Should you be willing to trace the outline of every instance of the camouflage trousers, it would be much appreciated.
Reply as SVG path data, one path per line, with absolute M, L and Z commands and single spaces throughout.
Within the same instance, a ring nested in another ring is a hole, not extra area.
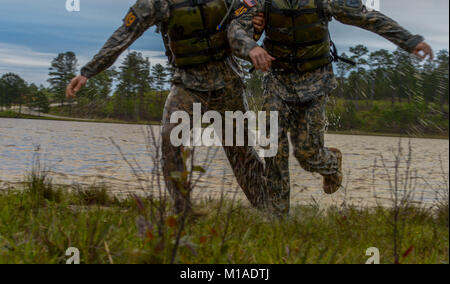
M 201 103 L 202 107 L 202 114 L 208 111 L 213 110 L 218 112 L 225 118 L 225 111 L 242 111 L 244 114 L 248 109 L 248 104 L 244 92 L 244 85 L 240 79 L 235 79 L 228 82 L 225 88 L 216 91 L 204 92 L 195 91 L 185 88 L 180 84 L 173 85 L 165 105 L 163 118 L 162 141 L 163 163 L 163 173 L 167 187 L 174 201 L 176 211 L 179 212 L 185 209 L 191 210 L 191 188 L 184 189 L 180 193 L 180 189 L 172 178 L 171 173 L 184 171 L 183 154 L 183 146 L 178 147 L 174 147 L 170 140 L 171 131 L 179 124 L 170 123 L 170 118 L 173 113 L 177 111 L 185 111 L 190 115 L 192 123 L 193 115 L 193 103 Z M 264 161 L 260 159 L 257 153 L 253 147 L 243 146 L 224 146 L 223 148 L 239 185 L 252 205 L 258 208 L 263 209 L 265 202 L 266 179 L 264 177 Z M 223 138 L 222 145 L 225 145 L 225 138 Z M 248 134 L 246 125 L 244 132 Z M 188 187 L 191 185 L 184 185 Z
M 326 88 L 321 88 L 319 83 L 309 85 L 305 84 L 301 86 L 308 94 L 303 94 L 301 90 L 295 90 L 296 85 L 291 87 L 278 79 L 273 73 L 269 73 L 264 80 L 264 101 L 263 110 L 268 111 L 279 111 L 279 147 L 278 154 L 271 158 L 265 158 L 270 198 L 273 208 L 285 214 L 289 213 L 290 199 L 290 186 L 289 163 L 290 146 L 288 135 L 289 131 L 294 155 L 302 167 L 307 171 L 320 174 L 324 176 L 335 174 L 338 170 L 338 160 L 334 153 L 325 148 L 324 137 L 327 127 L 326 106 L 329 94 Z

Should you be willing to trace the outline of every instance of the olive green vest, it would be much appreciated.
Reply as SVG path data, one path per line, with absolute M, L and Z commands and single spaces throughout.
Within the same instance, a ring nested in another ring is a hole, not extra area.
M 222 60 L 228 56 L 230 48 L 228 42 L 226 28 L 218 30 L 218 26 L 227 13 L 227 7 L 224 0 L 170 0 L 171 15 L 168 24 L 168 30 L 169 46 L 173 56 L 172 64 L 178 67 L 189 67 L 214 61 L 218 61 Z
M 273 69 L 277 70 L 307 72 L 317 69 L 332 62 L 333 58 L 331 55 L 331 41 L 329 36 L 328 21 L 323 15 L 323 13 L 320 0 L 294 0 L 294 8 L 289 3 L 290 0 L 266 0 L 265 11 L 267 21 L 266 32 L 266 37 L 264 41 L 264 47 L 271 55 L 277 59 L 273 64 Z

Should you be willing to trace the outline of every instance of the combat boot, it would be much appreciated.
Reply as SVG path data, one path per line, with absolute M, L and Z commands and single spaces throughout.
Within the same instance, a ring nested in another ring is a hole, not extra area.
M 338 161 L 338 170 L 335 174 L 322 177 L 324 178 L 323 183 L 323 188 L 326 194 L 333 194 L 339 190 L 342 184 L 343 179 L 342 168 L 342 162 L 343 158 L 342 154 L 340 150 L 335 148 L 329 148 L 329 151 L 333 152 L 336 156 Z

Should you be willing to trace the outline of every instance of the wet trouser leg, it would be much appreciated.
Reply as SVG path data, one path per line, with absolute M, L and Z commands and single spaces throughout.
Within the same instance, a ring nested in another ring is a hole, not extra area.
M 327 148 L 325 146 L 324 138 L 327 126 L 326 107 L 328 99 L 328 95 L 324 94 L 311 103 L 298 106 L 293 114 L 293 124 L 290 135 L 292 144 L 294 148 L 294 154 L 303 169 L 309 172 L 318 173 L 324 176 L 335 174 L 338 170 L 338 161 L 336 155 Z
M 289 109 L 285 102 L 277 95 L 280 90 L 278 85 L 274 84 L 265 84 L 264 89 L 264 98 L 263 111 L 266 111 L 266 129 L 270 129 L 269 115 L 271 111 L 277 111 L 279 119 L 278 122 L 278 153 L 273 157 L 265 158 L 267 182 L 267 186 L 269 190 L 268 196 L 269 196 L 271 207 L 277 214 L 285 215 L 289 213 L 290 205 L 290 186 L 289 163 L 289 154 L 290 148 L 288 136 L 288 132 L 290 127 L 290 120 Z
M 318 98 L 308 103 L 288 102 L 282 99 L 280 95 L 282 92 L 288 94 L 289 90 L 280 82 L 269 75 L 264 82 L 264 97 L 265 101 L 264 106 L 264 110 L 269 111 L 279 111 L 279 149 L 278 153 L 275 157 L 265 158 L 266 168 L 266 173 L 268 181 L 269 195 L 272 202 L 272 207 L 277 209 L 278 212 L 289 213 L 290 191 L 289 158 L 289 150 L 288 132 L 290 132 L 291 142 L 294 148 L 294 155 L 304 169 L 310 172 L 315 172 L 325 175 L 330 175 L 335 174 L 338 170 L 338 162 L 334 153 L 325 148 L 324 143 L 324 137 L 327 125 L 326 112 L 327 94 L 317 95 Z
M 172 131 L 178 124 L 170 124 L 170 118 L 173 113 L 179 111 L 184 111 L 188 113 L 192 120 L 192 105 L 194 101 L 190 95 L 182 88 L 173 85 L 165 104 L 162 125 L 162 168 L 167 190 L 168 190 L 173 200 L 176 213 L 182 213 L 184 210 L 191 211 L 191 202 L 190 197 L 191 191 L 188 184 L 179 185 L 179 188 L 172 177 L 172 173 L 177 172 L 184 172 L 186 169 L 183 160 L 183 155 L 184 147 L 182 146 L 176 147 L 172 146 L 170 135 Z
M 219 112 L 224 119 L 226 111 L 242 111 L 244 114 L 248 109 L 247 101 L 243 93 L 243 84 L 237 80 L 227 85 L 224 89 L 218 91 L 204 92 L 200 92 L 186 89 L 179 85 L 173 86 L 170 94 L 166 102 L 163 118 L 162 142 L 163 160 L 163 171 L 167 187 L 173 198 L 175 203 L 175 209 L 179 212 L 184 208 L 191 206 L 189 194 L 181 194 L 171 178 L 171 172 L 183 171 L 182 147 L 176 147 L 172 146 L 170 139 L 171 130 L 178 124 L 170 124 L 170 118 L 173 112 L 178 111 L 185 111 L 189 113 L 192 121 L 192 103 L 201 103 L 202 107 L 202 113 L 212 110 Z M 238 183 L 252 205 L 258 208 L 265 208 L 266 204 L 266 180 L 264 176 L 264 164 L 257 154 L 253 147 L 245 146 L 223 146 L 225 152 L 235 175 Z M 225 145 L 225 133 L 223 133 L 222 145 Z M 244 133 L 248 133 L 245 126 Z M 190 193 L 191 189 L 185 190 Z

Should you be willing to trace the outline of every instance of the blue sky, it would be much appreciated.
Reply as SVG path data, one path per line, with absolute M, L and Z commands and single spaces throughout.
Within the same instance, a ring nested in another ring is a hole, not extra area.
M 0 75 L 9 72 L 17 73 L 29 82 L 46 85 L 49 63 L 59 52 L 74 51 L 78 56 L 80 67 L 92 57 L 116 28 L 121 25 L 122 20 L 129 8 L 136 0 L 81 0 L 81 11 L 70 13 L 66 10 L 65 5 L 66 0 L 0 0 Z M 381 11 L 396 20 L 413 33 L 422 34 L 435 50 L 448 49 L 449 43 L 449 0 L 381 0 Z M 331 25 L 332 36 L 338 47 L 340 52 L 345 51 L 351 46 L 361 43 L 372 49 L 385 48 L 391 50 L 396 49 L 393 44 L 374 34 L 333 21 Z M 152 63 L 164 63 L 163 46 L 160 36 L 156 34 L 152 28 L 130 48 L 141 52 L 149 57 Z

